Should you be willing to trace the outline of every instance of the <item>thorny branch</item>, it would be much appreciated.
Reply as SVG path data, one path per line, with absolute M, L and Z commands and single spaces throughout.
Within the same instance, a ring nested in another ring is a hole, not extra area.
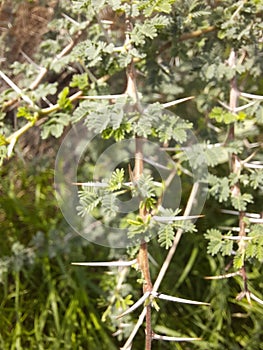
M 236 76 L 234 76 L 230 84 L 229 110 L 235 112 L 238 108 L 238 99 L 240 95 L 247 96 L 248 98 L 248 95 L 244 93 L 240 94 L 238 90 Z M 239 247 L 239 251 L 244 257 L 245 249 L 246 225 L 244 218 L 246 214 L 241 210 L 239 213 L 239 239 L 238 243 Z M 242 277 L 243 281 L 244 290 L 237 296 L 237 300 L 241 300 L 245 295 L 250 304 L 250 293 L 248 289 L 246 269 L 244 261 L 243 265 L 239 271 L 238 274 Z M 231 172 L 237 175 L 240 173 L 243 163 L 235 152 L 230 155 L 230 168 Z M 228 66 L 234 69 L 236 65 L 237 57 L 236 52 L 232 48 L 228 61 Z M 233 197 L 240 196 L 241 192 L 240 187 L 240 183 L 237 181 L 231 188 L 231 194 Z M 234 123 L 230 125 L 228 136 L 228 141 L 234 141 L 235 137 L 235 127 Z M 251 156 L 252 158 L 256 153 L 255 151 Z
M 157 292 L 169 266 L 171 262 L 176 250 L 182 236 L 183 231 L 182 229 L 178 229 L 175 236 L 172 247 L 170 248 L 165 260 L 164 261 L 157 277 L 153 285 L 152 292 Z M 132 342 L 143 322 L 146 315 L 146 308 L 145 306 L 138 318 L 137 322 L 132 331 L 121 350 L 127 350 L 131 349 Z M 191 212 L 199 187 L 199 183 L 194 183 L 184 212 L 184 216 L 188 216 Z
M 152 292 L 152 285 L 149 267 L 148 249 L 147 244 L 142 238 L 138 255 L 138 264 L 141 270 L 144 282 L 143 287 L 143 293 Z M 132 100 L 134 104 L 132 107 L 140 113 L 142 112 L 136 81 L 136 73 L 133 60 L 127 68 L 127 82 L 126 93 Z M 135 135 L 135 163 L 133 173 L 133 177 L 136 182 L 143 173 L 144 166 L 143 155 L 143 139 Z M 146 331 L 145 346 L 145 350 L 151 350 L 152 333 L 151 322 L 151 306 L 149 302 L 146 308 Z M 131 47 L 129 35 L 129 31 L 131 28 L 131 24 L 128 19 L 126 22 L 127 28 L 126 41 L 125 46 L 128 51 Z M 146 208 L 140 207 L 139 214 L 144 221 L 148 214 L 145 209 Z

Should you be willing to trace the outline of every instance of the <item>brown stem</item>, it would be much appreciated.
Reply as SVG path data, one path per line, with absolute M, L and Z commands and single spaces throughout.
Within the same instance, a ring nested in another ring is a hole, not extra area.
M 141 270 L 142 275 L 143 279 L 143 293 L 147 292 L 152 291 L 152 285 L 149 266 L 148 250 L 147 243 L 142 238 L 138 255 L 138 263 Z M 135 180 L 139 179 L 143 172 L 143 166 L 144 168 L 143 159 L 143 139 L 139 137 L 136 137 L 135 142 L 135 165 L 133 173 L 134 179 Z M 151 350 L 152 333 L 151 320 L 151 304 L 149 303 L 146 307 L 146 327 L 145 350 Z M 147 215 L 145 208 L 141 207 L 139 213 L 143 221 Z
M 138 255 L 138 263 L 141 270 L 142 275 L 143 279 L 143 293 L 152 291 L 152 285 L 149 266 L 148 250 L 147 243 L 142 238 Z M 135 137 L 135 165 L 133 173 L 134 180 L 138 180 L 141 175 L 142 175 L 144 166 L 143 161 L 143 139 L 139 137 Z M 145 350 L 151 350 L 152 333 L 151 320 L 151 304 L 149 303 L 146 307 L 146 331 L 145 346 Z M 144 207 L 141 207 L 139 213 L 143 221 L 147 215 L 147 213 Z
M 136 135 L 135 142 L 135 163 L 133 173 L 134 179 L 135 181 L 139 179 L 143 172 L 143 166 L 144 168 L 143 159 L 143 139 L 137 136 Z
M 191 39 L 194 39 L 203 35 L 204 34 L 215 31 L 217 27 L 213 26 L 209 26 L 209 27 L 191 32 L 187 33 L 183 33 L 178 39 L 179 42 Z M 158 52 L 159 54 L 161 53 L 172 46 L 172 42 L 168 42 L 162 46 L 159 50 Z
M 139 264 L 143 277 L 144 281 L 143 288 L 143 293 L 147 292 L 148 291 L 152 291 L 152 286 L 149 267 L 148 251 L 147 244 L 144 240 L 142 240 L 140 245 L 140 249 L 138 255 L 138 260 Z M 152 333 L 151 318 L 151 303 L 146 306 L 146 326 L 145 333 L 146 331 L 145 346 L 145 350 L 151 350 Z
M 148 249 L 147 244 L 144 239 L 141 239 L 140 247 L 138 255 L 138 264 L 140 268 L 144 282 L 143 287 L 143 293 L 147 292 L 152 291 L 152 285 L 149 266 Z M 140 113 L 142 112 L 141 104 L 140 104 L 136 81 L 136 73 L 133 60 L 127 68 L 127 85 L 125 93 L 130 96 L 134 104 L 129 108 L 133 108 L 136 111 Z M 135 164 L 132 175 L 134 180 L 138 180 L 143 173 L 144 166 L 143 157 L 143 138 L 136 136 L 135 139 Z M 152 335 L 151 318 L 151 304 L 149 303 L 146 307 L 146 327 L 145 350 L 151 350 Z M 131 45 L 129 39 L 129 29 L 131 25 L 127 20 L 127 25 L 126 44 L 127 48 L 131 49 Z M 139 214 L 144 221 L 147 215 L 145 208 L 141 207 L 139 211 Z
M 231 80 L 230 91 L 230 97 L 229 104 L 230 110 L 235 111 L 238 105 L 238 100 L 239 94 L 236 77 Z M 231 153 L 231 171 L 235 174 L 239 174 L 241 169 L 241 163 L 236 153 Z M 245 229 L 246 225 L 244 219 L 245 213 L 242 211 L 240 211 L 239 216 L 239 229 L 240 227 L 239 236 L 244 238 L 246 235 Z M 244 292 L 247 293 L 248 291 L 246 270 L 245 267 L 245 262 L 240 270 L 240 274 L 242 277 L 244 285 Z M 237 58 L 236 53 L 232 48 L 228 61 L 229 67 L 235 68 Z M 240 183 L 238 182 L 232 186 L 231 190 L 232 196 L 238 196 L 241 194 L 240 187 Z M 233 123 L 230 127 L 228 135 L 228 141 L 233 141 L 235 138 L 235 127 Z M 239 249 L 242 254 L 245 248 L 244 245 L 244 240 L 240 239 L 239 244 Z

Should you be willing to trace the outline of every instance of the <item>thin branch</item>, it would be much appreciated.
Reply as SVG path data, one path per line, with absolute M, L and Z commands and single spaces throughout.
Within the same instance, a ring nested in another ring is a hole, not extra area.
M 0 72 L 0 76 L 15 92 L 27 103 L 32 107 L 36 109 L 39 109 L 39 107 L 25 94 L 23 92 L 18 86 L 1 71 Z
M 68 45 L 62 49 L 62 51 L 58 54 L 55 57 L 51 63 L 51 65 L 53 64 L 71 51 L 79 38 L 81 35 L 83 31 L 82 29 L 81 31 L 79 31 L 74 39 L 70 39 L 70 41 Z M 40 83 L 44 78 L 48 72 L 48 68 L 44 67 L 42 67 L 38 75 L 34 81 L 30 84 L 29 88 L 30 90 L 34 90 Z
M 133 110 L 138 112 L 142 115 L 143 109 L 140 101 L 139 94 L 137 87 L 136 72 L 133 59 L 126 69 L 127 81 L 125 92 L 132 100 L 133 104 L 131 107 Z M 143 286 L 143 293 L 152 292 L 152 286 L 149 265 L 148 250 L 147 243 L 141 238 L 139 253 L 138 251 L 138 264 L 144 281 Z M 134 172 L 130 171 L 131 181 L 137 181 L 143 173 L 144 166 L 143 155 L 143 139 L 135 135 L 135 152 L 134 156 L 135 162 L 133 171 Z M 145 315 L 146 319 L 145 334 L 145 350 L 151 350 L 152 333 L 151 318 L 151 305 L 149 304 L 145 306 Z M 130 33 L 132 29 L 132 24 L 128 18 L 126 18 L 126 32 L 125 45 L 128 50 L 132 49 L 132 45 L 130 39 Z M 139 212 L 140 217 L 144 220 L 147 216 L 147 211 L 144 207 L 140 207 Z
M 261 95 L 257 95 L 248 93 L 240 92 L 240 96 L 247 98 L 259 100 L 263 100 L 263 96 Z
M 149 297 L 151 293 L 148 291 L 149 292 L 145 292 L 142 297 L 129 308 L 126 310 L 121 314 L 116 317 L 118 319 L 134 311 L 145 302 L 148 297 L 149 299 Z
M 243 105 L 239 107 L 235 108 L 234 112 L 238 112 L 243 110 L 254 105 L 255 103 L 256 105 L 256 101 L 253 101 L 245 105 Z
M 169 222 L 178 221 L 191 220 L 199 218 L 204 217 L 204 215 L 198 215 L 188 216 L 185 215 L 181 216 L 172 216 L 168 217 L 162 216 L 154 216 L 152 217 L 155 221 L 160 222 Z
M 129 96 L 126 94 L 117 94 L 115 95 L 101 95 L 91 96 L 87 96 L 83 95 L 79 97 L 79 99 L 96 100 L 108 100 L 121 98 Z
M 242 231 L 240 229 L 240 227 L 224 226 L 219 226 L 219 229 L 224 230 L 238 232 Z M 247 228 L 246 227 L 245 232 L 249 233 L 247 232 L 249 232 L 251 231 Z
M 226 109 L 233 113 L 235 113 L 243 110 L 255 104 L 256 102 L 257 101 L 253 101 L 239 107 L 231 108 L 230 106 L 223 102 L 219 100 L 218 99 L 218 103 L 224 107 Z
M 206 276 L 203 278 L 207 280 L 211 280 L 224 279 L 229 278 L 240 275 L 240 271 L 236 271 L 238 272 L 228 273 L 230 274 L 225 274 L 217 276 Z
M 12 143 L 13 140 L 17 141 L 17 139 L 21 136 L 28 130 L 32 127 L 33 127 L 36 121 L 30 121 L 18 130 L 16 131 L 8 137 L 6 138 L 6 142 L 8 143 Z
M 177 247 L 182 235 L 183 231 L 182 229 L 178 229 L 176 234 L 174 240 L 172 247 L 171 247 L 161 268 L 152 289 L 152 292 L 157 292 L 169 266 Z M 146 313 L 146 306 L 141 313 L 135 326 L 129 337 L 126 341 L 124 346 L 120 349 L 123 350 L 128 350 L 131 348 L 132 342 L 144 320 Z M 193 205 L 199 188 L 199 184 L 194 182 L 191 193 L 188 200 L 185 211 L 184 210 L 184 215 L 189 215 L 191 211 Z
M 34 119 L 28 122 L 22 127 L 13 133 L 4 140 L 9 144 L 8 149 L 8 156 L 9 158 L 17 141 L 23 134 L 35 125 L 37 121 L 47 115 L 60 109 L 60 106 L 57 104 L 50 107 L 39 110 L 35 113 L 34 118 Z M 69 97 L 69 100 L 72 101 L 76 100 L 83 93 L 80 91 Z M 1 76 L 1 72 L 0 70 L 0 74 Z
M 189 96 L 191 97 L 187 97 L 176 100 L 162 104 L 163 107 L 166 108 L 179 104 L 184 102 L 195 98 L 195 96 Z
M 216 30 L 216 27 L 214 26 L 209 26 L 209 27 L 194 31 L 189 33 L 185 33 L 183 34 L 179 37 L 179 41 L 183 41 L 196 38 L 202 36 L 202 35 Z
M 243 166 L 247 168 L 256 169 L 263 169 L 263 164 L 253 163 L 244 163 Z
M 257 154 L 259 150 L 258 149 L 256 150 L 250 155 L 245 159 L 241 161 L 241 165 L 242 164 L 248 163 L 251 159 L 253 159 L 256 154 Z
M 252 299 L 262 305 L 263 305 L 263 300 L 257 297 L 257 296 L 250 292 L 250 295 L 251 299 Z
M 179 228 L 175 236 L 172 247 L 170 248 L 165 260 L 160 270 L 156 280 L 153 286 L 153 292 L 157 292 L 169 266 L 176 250 L 182 235 L 183 231 L 183 229 Z M 199 184 L 197 182 L 195 183 L 194 183 L 184 212 L 184 216 L 188 216 L 190 214 L 191 210 L 196 198 L 197 193 L 199 188 Z
M 209 27 L 194 31 L 189 33 L 185 33 L 180 36 L 178 40 L 179 41 L 186 41 L 184 40 L 194 39 L 203 35 L 204 34 L 215 31 L 217 27 L 213 26 L 209 26 Z M 162 53 L 162 52 L 171 47 L 172 43 L 173 42 L 168 42 L 162 46 L 158 52 L 158 54 Z
M 126 341 L 124 345 L 120 350 L 130 350 L 132 345 L 132 342 L 138 331 L 143 323 L 144 319 L 146 315 L 146 308 L 145 306 L 139 317 L 138 316 L 138 320 L 131 333 L 129 337 Z
M 109 184 L 105 182 L 86 182 L 82 183 L 78 182 L 72 182 L 72 185 L 74 185 L 86 187 L 95 187 L 104 188 L 109 186 Z
M 182 298 L 172 296 L 161 293 L 156 292 L 152 292 L 151 295 L 156 298 L 173 302 L 189 304 L 196 305 L 204 305 L 208 306 L 210 305 L 209 303 L 196 301 Z
M 235 215 L 239 216 L 239 212 L 237 211 L 225 209 L 221 209 L 223 210 L 219 210 L 223 213 L 234 215 Z M 260 218 L 260 214 L 256 213 L 249 213 L 245 212 L 245 216 L 249 218 Z
M 185 342 L 192 341 L 198 341 L 203 339 L 201 338 L 196 338 L 180 337 L 173 337 L 169 336 L 159 335 L 155 333 L 154 332 L 152 339 L 157 340 L 169 341 L 174 342 L 182 342 L 187 341 Z
M 235 18 L 241 10 L 242 8 L 243 6 L 244 8 L 245 1 L 241 1 L 239 6 L 238 6 L 236 10 L 231 17 L 231 20 L 234 20 Z
M 40 112 L 39 112 L 41 116 L 47 115 L 56 111 L 60 109 L 59 103 L 54 105 L 40 110 Z M 70 96 L 69 97 L 68 99 L 72 102 L 78 99 L 82 96 L 82 91 L 79 91 L 74 94 Z
M 242 240 L 249 241 L 254 239 L 255 237 L 256 236 L 251 237 L 235 236 L 229 236 L 224 235 L 220 236 L 224 239 L 229 240 L 239 241 Z M 249 232 L 249 231 L 250 230 L 246 231 Z M 239 230 L 240 232 L 240 229 Z
M 118 260 L 120 261 L 102 262 L 73 262 L 70 264 L 74 265 L 83 266 L 88 266 L 93 267 L 91 266 L 104 267 L 111 267 L 115 266 L 118 267 L 131 266 L 137 263 L 137 259 L 134 259 L 130 261 L 124 261 Z

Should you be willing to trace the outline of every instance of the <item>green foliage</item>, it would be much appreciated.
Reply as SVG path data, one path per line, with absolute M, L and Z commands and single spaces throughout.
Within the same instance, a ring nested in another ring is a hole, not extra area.
M 224 256 L 228 256 L 232 254 L 233 248 L 233 241 L 227 237 L 231 237 L 231 233 L 227 233 L 226 235 L 222 236 L 222 233 L 217 229 L 209 229 L 206 234 L 204 234 L 205 238 L 209 240 L 208 247 L 207 251 L 212 255 L 218 254 L 219 252 Z
M 202 171 L 202 164 L 208 165 L 209 175 L 201 180 L 208 185 L 209 195 L 204 209 L 205 219 L 198 221 L 196 226 L 189 220 L 158 222 L 153 219 L 155 214 L 174 218 L 179 212 L 165 211 L 159 203 L 166 190 L 173 200 L 176 195 L 160 181 L 160 174 L 149 166 L 139 180 L 126 179 L 126 162 L 100 182 L 91 182 L 79 190 L 78 214 L 83 217 L 88 213 L 97 219 L 127 230 L 129 238 L 139 245 L 142 238 L 149 243 L 152 276 L 156 277 L 167 253 L 162 250 L 171 248 L 177 228 L 198 234 L 184 234 L 161 288 L 183 297 L 211 301 L 212 308 L 208 310 L 169 306 L 169 313 L 162 304 L 159 313 L 152 312 L 153 331 L 173 336 L 192 335 L 203 339 L 185 346 L 190 349 L 258 349 L 262 342 L 262 307 L 252 300 L 252 308 L 245 299 L 238 300 L 234 298 L 245 286 L 240 274 L 230 281 L 204 280 L 202 276 L 224 274 L 226 266 L 235 272 L 245 266 L 249 291 L 261 299 L 262 279 L 260 270 L 263 259 L 262 224 L 254 224 L 252 218 L 260 219 L 263 185 L 262 158 L 262 6 L 261 1 L 242 1 L 156 0 L 131 1 L 113 0 L 66 0 L 51 8 L 54 18 L 32 52 L 30 46 L 17 40 L 23 38 L 33 39 L 32 31 L 15 38 L 16 3 L 11 9 L 12 15 L 6 27 L 4 20 L 1 41 L 2 70 L 16 85 L 15 89 L 1 85 L 0 102 L 0 149 L 1 177 L 0 220 L 2 224 L 0 272 L 1 311 L 0 322 L 0 347 L 4 349 L 38 348 L 43 349 L 118 349 L 121 345 L 110 336 L 115 332 L 120 340 L 128 337 L 137 319 L 136 312 L 123 321 L 115 318 L 139 297 L 136 271 L 125 269 L 110 269 L 106 274 L 92 270 L 69 268 L 71 261 L 121 259 L 126 258 L 125 253 L 96 247 L 77 237 L 64 225 L 53 198 L 52 164 L 48 171 L 43 164 L 48 154 L 56 148 L 67 126 L 81 121 L 101 137 L 89 151 L 79 169 L 83 177 L 90 175 L 102 148 L 129 137 L 143 137 L 161 145 L 176 163 L 176 170 L 182 186 L 181 208 L 185 208 L 192 181 L 191 173 Z M 139 104 L 126 97 L 118 97 L 126 91 L 126 67 L 134 62 Z M 138 210 L 128 214 L 119 214 L 118 199 L 129 200 L 138 197 Z M 13 40 L 26 61 L 9 63 Z M 188 96 L 196 96 L 192 101 L 170 107 L 172 114 L 162 104 Z M 142 331 L 134 341 L 134 349 L 142 348 L 144 335 Z M 199 139 L 197 144 L 188 143 L 188 135 L 193 131 Z M 155 348 L 168 349 L 171 345 L 155 342 Z M 94 306 L 98 299 L 104 312 L 102 324 L 100 317 L 103 311 Z M 231 52 L 236 54 L 234 65 L 229 64 Z M 234 168 L 231 161 L 234 155 L 240 168 Z M 40 129 L 43 144 L 33 132 Z M 233 109 L 233 92 L 238 93 L 236 105 Z M 71 99 L 75 92 L 82 93 L 82 98 Z M 26 129 L 29 121 L 36 126 L 33 130 Z M 238 231 L 243 224 L 245 229 L 242 234 Z M 204 237 L 208 240 L 207 255 Z M 98 95 L 105 95 L 102 100 L 96 99 Z M 144 218 L 138 214 L 146 211 Z
M 89 85 L 89 81 L 87 72 L 82 74 L 77 74 L 73 75 L 72 82 L 71 80 L 70 86 L 72 87 L 76 87 L 80 89 L 81 90 L 86 90 Z
M 187 121 L 185 121 L 180 118 L 176 116 L 172 116 L 168 114 L 163 114 L 160 119 L 160 123 L 157 129 L 158 136 L 161 142 L 167 142 L 171 140 L 175 140 L 177 142 L 182 143 L 186 141 L 187 139 L 187 130 L 192 128 L 192 124 Z
M 238 120 L 238 116 L 235 114 L 228 112 L 224 111 L 221 107 L 214 107 L 209 115 L 209 116 L 211 119 L 215 119 L 217 122 L 227 124 L 233 123 Z
M 119 168 L 115 171 L 113 172 L 111 177 L 108 183 L 108 190 L 112 192 L 116 190 L 122 189 L 121 188 L 124 180 L 124 174 L 125 176 L 124 170 L 123 168 L 119 169 Z
M 219 178 L 217 176 L 210 174 L 208 176 L 208 183 L 210 187 L 209 189 L 209 193 L 217 199 L 220 203 L 223 202 L 227 201 L 229 197 L 231 192 L 230 191 L 229 180 L 227 177 Z
M 161 247 L 165 247 L 165 249 L 167 249 L 171 247 L 173 242 L 174 236 L 174 228 L 172 224 L 168 224 L 166 225 L 162 225 L 162 226 L 158 232 L 158 242 L 159 242 Z
M 60 108 L 66 110 L 71 110 L 72 106 L 71 102 L 68 98 L 69 92 L 69 87 L 65 87 L 59 94 L 58 96 L 58 100 L 57 102 Z
M 131 123 L 127 122 L 125 123 L 124 121 L 118 128 L 114 129 L 111 127 L 109 127 L 102 132 L 102 137 L 105 139 L 115 138 L 113 139 L 118 142 L 126 138 L 124 137 L 131 133 L 132 129 Z
M 58 83 L 56 81 L 55 83 L 48 84 L 50 83 L 41 84 L 38 86 L 36 90 L 34 90 L 33 94 L 34 100 L 38 101 L 43 98 L 47 96 L 55 95 L 57 92 L 57 87 Z
M 0 210 L 2 233 L 0 237 L 0 293 L 1 297 L 0 334 L 1 349 L 21 348 L 58 349 L 79 349 L 87 347 L 94 350 L 99 347 L 106 349 L 116 350 L 117 346 L 111 338 L 111 336 L 100 319 L 100 315 L 93 302 L 102 295 L 102 290 L 93 281 L 97 274 L 96 272 L 69 268 L 71 261 L 78 259 L 85 259 L 87 254 L 100 259 L 107 255 L 108 251 L 97 250 L 80 237 L 76 236 L 63 220 L 62 216 L 58 210 L 53 191 L 53 175 L 49 160 L 46 156 L 24 167 L 22 162 L 18 159 L 1 170 L 1 187 Z
M 125 104 L 125 100 L 121 99 L 115 104 L 110 104 L 106 102 L 92 102 L 86 103 L 84 108 L 79 107 L 77 111 L 73 116 L 75 120 L 79 120 L 83 117 L 87 117 L 86 118 L 85 122 L 88 128 L 93 129 L 95 133 L 101 133 L 110 127 L 117 133 L 117 130 L 120 130 L 121 125 L 124 118 L 124 112 L 123 108 Z
M 143 23 L 137 23 L 131 32 L 131 42 L 135 44 L 136 46 L 140 45 L 144 45 L 146 42 L 146 38 L 152 39 L 156 37 L 158 33 L 158 28 L 160 28 L 164 27 L 168 25 L 169 21 L 167 17 L 162 15 L 156 15 L 150 19 L 146 19 Z
M 248 237 L 249 237 L 253 238 L 247 242 L 247 245 L 245 250 L 246 258 L 255 258 L 261 262 L 263 261 L 263 226 L 259 224 L 255 224 L 257 225 L 251 225 L 250 230 Z
M 134 219 L 127 218 L 128 230 L 128 237 L 130 238 L 134 238 L 135 235 L 140 235 L 147 232 L 149 228 L 150 222 L 150 216 L 146 216 L 148 217 L 144 220 L 143 219 L 141 216 L 138 216 Z M 145 241 L 149 241 L 150 240 L 145 237 L 143 238 L 147 240 Z
M 151 16 L 153 12 L 159 12 L 170 13 L 172 10 L 172 5 L 174 2 L 174 0 L 164 0 L 152 1 L 144 0 L 139 2 L 139 9 L 142 10 L 143 10 L 143 14 L 147 17 Z
M 53 114 L 53 115 L 44 125 L 41 132 L 42 139 L 46 139 L 50 136 L 54 136 L 55 138 L 59 138 L 62 134 L 64 129 L 70 122 L 70 118 L 69 114 L 60 112 L 56 113 Z M 68 105 L 66 101 L 64 106 Z
M 238 210 L 239 211 L 245 211 L 247 208 L 248 203 L 253 203 L 253 197 L 252 195 L 248 193 L 244 193 L 244 194 L 233 195 L 231 198 L 231 202 L 234 208 Z
M 135 185 L 135 189 L 138 190 L 138 194 L 143 198 L 147 198 L 152 197 L 156 195 L 156 186 L 153 180 L 152 176 L 146 174 L 142 174 L 139 178 Z
M 25 106 L 21 107 L 19 107 L 17 113 L 17 117 L 22 117 L 29 121 L 33 121 L 35 119 L 33 115 L 32 115 L 33 113 L 31 109 Z
M 84 187 L 83 190 L 78 191 L 79 197 L 79 206 L 76 208 L 80 216 L 84 217 L 86 213 L 90 213 L 91 212 L 100 204 L 101 200 L 101 199 L 94 187 Z
M 261 169 L 253 171 L 249 178 L 251 186 L 255 189 L 259 188 L 263 186 L 263 170 Z
M 112 54 L 114 46 L 111 42 L 108 46 L 105 42 L 101 41 L 96 42 L 96 43 L 88 39 L 85 41 L 83 41 L 74 47 L 72 54 L 74 59 L 79 60 L 85 60 L 88 67 L 94 67 L 101 61 L 102 61 L 104 56 Z

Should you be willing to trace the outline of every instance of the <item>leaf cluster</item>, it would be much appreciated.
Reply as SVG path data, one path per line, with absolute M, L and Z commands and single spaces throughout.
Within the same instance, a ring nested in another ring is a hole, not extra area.
M 250 262 L 253 258 L 262 263 L 263 257 L 263 228 L 261 224 L 249 225 L 249 232 L 246 240 L 240 236 L 235 241 L 236 235 L 234 238 L 231 231 L 230 231 L 223 235 L 221 231 L 217 229 L 210 229 L 203 235 L 209 241 L 208 245 L 207 252 L 212 255 L 221 254 L 224 256 L 229 256 L 233 255 L 234 257 L 233 261 L 235 269 L 239 269 L 243 266 L 245 262 Z M 233 242 L 237 242 L 235 246 Z

